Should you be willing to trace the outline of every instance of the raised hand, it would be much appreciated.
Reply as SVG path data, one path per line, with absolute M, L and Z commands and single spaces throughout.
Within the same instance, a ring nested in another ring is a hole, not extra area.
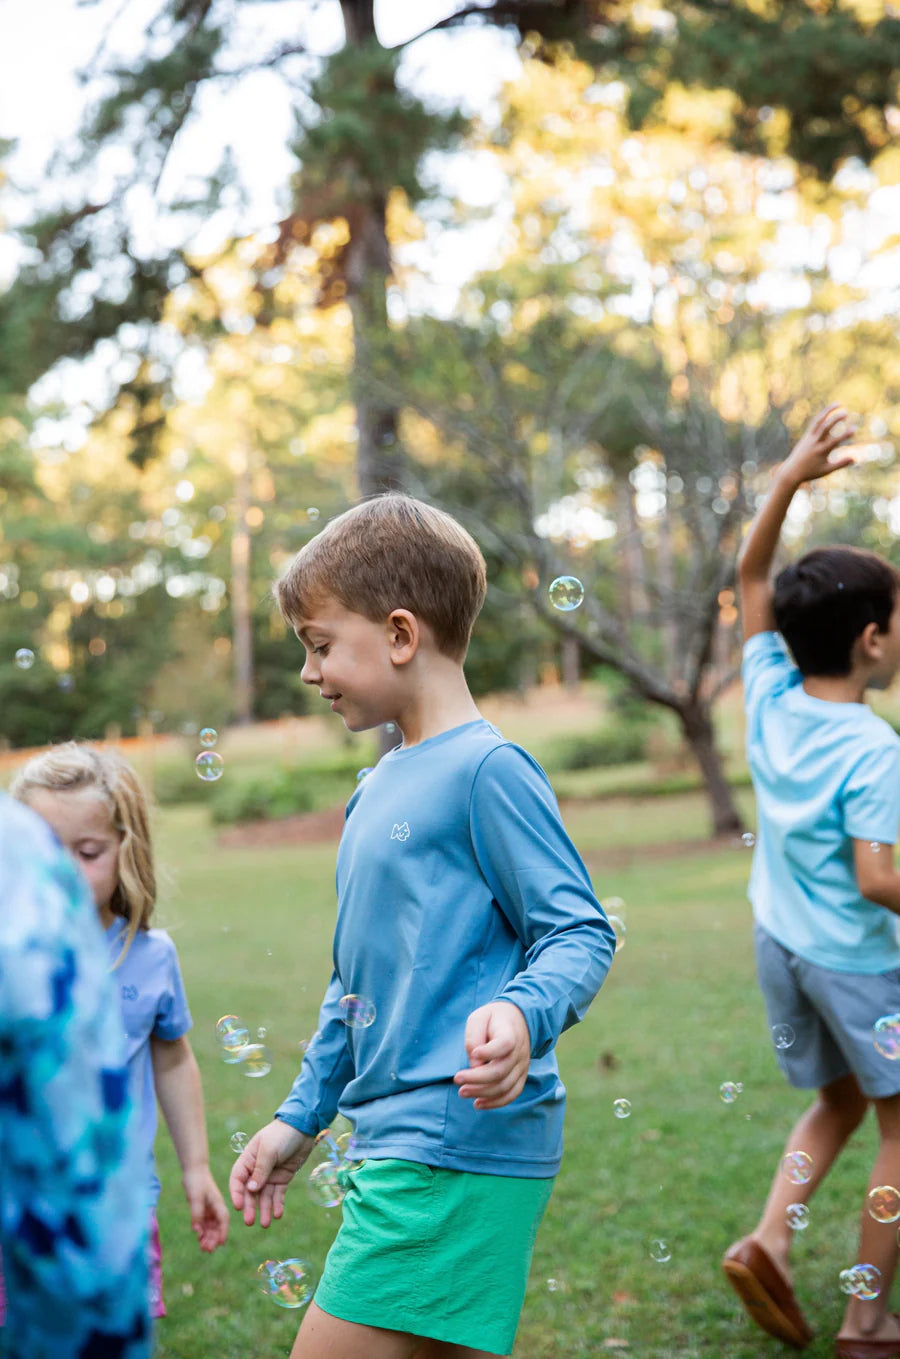
M 791 452 L 782 467 L 781 471 L 797 484 L 821 478 L 854 462 L 853 454 L 847 453 L 832 458 L 834 450 L 849 442 L 857 432 L 856 426 L 848 425 L 848 412 L 839 403 L 833 403 L 817 414 Z
M 474 1099 L 474 1108 L 481 1110 L 499 1108 L 512 1102 L 521 1092 L 528 1073 L 530 1058 L 530 1035 L 524 1016 L 517 1006 L 510 1002 L 496 1001 L 474 1010 L 466 1022 L 465 1045 L 471 1067 L 457 1073 L 454 1078 L 461 1097 Z
M 253 1136 L 233 1167 L 229 1182 L 231 1198 L 235 1208 L 242 1212 L 245 1224 L 251 1226 L 255 1222 L 258 1208 L 260 1226 L 267 1228 L 273 1219 L 280 1219 L 283 1214 L 286 1187 L 303 1164 L 314 1146 L 314 1139 L 299 1132 L 282 1120 L 274 1120 Z

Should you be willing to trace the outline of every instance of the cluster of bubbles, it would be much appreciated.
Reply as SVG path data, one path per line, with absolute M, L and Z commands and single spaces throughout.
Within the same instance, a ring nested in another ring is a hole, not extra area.
M 771 1032 L 774 1045 L 777 1050 L 785 1050 L 791 1047 L 795 1041 L 796 1035 L 791 1025 L 784 1023 L 780 1023 L 773 1026 Z
M 15 665 L 21 670 L 26 671 L 31 669 L 35 661 L 35 656 L 33 651 L 27 648 L 20 648 L 15 653 Z
M 613 1101 L 613 1110 L 614 1114 L 617 1119 L 626 1119 L 631 1115 L 632 1109 L 630 1101 L 624 1098 L 618 1098 Z
M 550 585 L 548 592 L 551 604 L 560 612 L 571 612 L 578 608 L 583 602 L 585 591 L 582 582 L 574 576 L 564 575 L 554 579 Z
M 879 1223 L 888 1224 L 895 1222 L 900 1218 L 900 1190 L 890 1185 L 883 1185 L 873 1188 L 868 1195 L 868 1210 L 871 1217 Z
M 216 745 L 218 738 L 216 730 L 210 727 L 203 727 L 199 733 L 199 739 L 204 748 L 197 756 L 195 760 L 195 769 L 198 777 L 204 782 L 211 783 L 221 778 L 224 772 L 224 758 L 212 748 Z
M 811 1178 L 813 1169 L 813 1162 L 811 1156 L 803 1150 L 797 1150 L 786 1154 L 782 1162 L 782 1172 L 791 1183 L 799 1185 L 808 1183 Z
M 625 947 L 627 930 L 624 919 L 625 903 L 622 898 L 614 896 L 605 900 L 603 904 L 608 921 L 613 929 L 615 936 L 615 954 Z
M 307 1262 L 298 1258 L 293 1258 L 281 1261 L 266 1260 L 257 1268 L 257 1281 L 259 1289 L 278 1306 L 288 1309 L 297 1309 L 307 1304 L 313 1294 L 314 1276 L 312 1266 Z
M 245 1022 L 237 1015 L 230 1014 L 221 1017 L 216 1024 L 216 1036 L 225 1062 L 229 1064 L 240 1064 L 243 1072 L 248 1077 L 259 1078 L 268 1075 L 272 1067 L 272 1060 L 269 1051 L 261 1041 L 251 1042 L 249 1029 Z M 266 1037 L 266 1031 L 260 1028 L 257 1037 Z
M 720 1085 L 719 1090 L 719 1094 L 723 1103 L 730 1104 L 734 1103 L 743 1090 L 742 1083 L 727 1081 Z
M 363 1158 L 359 1154 L 352 1126 L 344 1119 L 330 1128 L 322 1131 L 318 1136 L 310 1158 L 310 1170 L 307 1180 L 307 1191 L 313 1202 L 319 1206 L 330 1209 L 338 1206 L 342 1201 L 346 1192 L 349 1174 L 361 1167 Z
M 653 1239 L 650 1244 L 650 1257 L 657 1263 L 667 1263 L 671 1258 L 671 1251 L 666 1241 L 662 1239 Z
M 873 1041 L 877 1050 L 881 1055 L 890 1060 L 900 1060 L 900 1014 L 895 1013 L 880 1017 L 873 1026 Z
M 365 996 L 357 994 L 349 994 L 342 997 L 339 1002 L 343 1020 L 347 1027 L 361 1029 L 370 1027 L 376 1017 L 376 1008 L 374 1002 Z
M 839 1278 L 839 1285 L 842 1292 L 863 1300 L 873 1300 L 878 1297 L 881 1285 L 881 1273 L 875 1265 L 861 1263 L 841 1271 Z
M 787 1224 L 792 1231 L 800 1231 L 804 1230 L 809 1226 L 810 1216 L 809 1209 L 805 1204 L 799 1203 L 789 1204 L 786 1210 L 786 1218 Z

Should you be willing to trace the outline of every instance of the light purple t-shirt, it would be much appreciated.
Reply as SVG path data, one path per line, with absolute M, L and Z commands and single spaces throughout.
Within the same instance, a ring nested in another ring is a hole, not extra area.
M 165 930 L 137 931 L 125 958 L 112 974 L 119 997 L 125 1030 L 130 1091 L 139 1115 L 139 1133 L 154 1204 L 159 1196 L 160 1183 L 156 1174 L 153 1150 L 157 1121 L 157 1104 L 150 1048 L 150 1036 L 172 1042 L 191 1030 L 192 1023 L 174 944 Z M 127 931 L 127 923 L 117 918 L 106 930 L 111 965 L 119 958 Z

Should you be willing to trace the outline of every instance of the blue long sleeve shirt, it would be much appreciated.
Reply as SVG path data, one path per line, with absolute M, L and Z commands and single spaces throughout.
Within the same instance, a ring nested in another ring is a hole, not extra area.
M 412 746 L 387 753 L 349 802 L 337 863 L 338 916 L 334 943 L 334 971 L 321 1010 L 317 1036 L 277 1117 L 314 1136 L 340 1111 L 353 1123 L 362 1157 L 400 1158 L 458 1170 L 537 1178 L 554 1176 L 560 1163 L 565 1095 L 553 1049 L 561 1033 L 583 1016 L 610 968 L 615 936 L 593 892 L 588 873 L 562 824 L 554 794 L 539 764 L 485 721 L 478 719 Z M 498 1110 L 477 1110 L 459 1095 L 452 1076 L 469 1065 L 463 1041 L 466 1021 L 472 1010 L 495 1000 L 511 1001 L 523 1012 L 531 1039 L 531 1065 L 524 1089 L 514 1102 Z M 366 1027 L 347 1026 L 340 1000 L 347 994 L 362 996 L 375 1006 L 375 1020 Z

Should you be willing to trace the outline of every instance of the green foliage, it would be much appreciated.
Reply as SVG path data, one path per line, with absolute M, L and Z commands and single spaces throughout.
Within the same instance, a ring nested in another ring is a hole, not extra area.
M 641 720 L 628 722 L 622 721 L 593 732 L 589 732 L 566 738 L 557 744 L 548 767 L 550 771 L 574 771 L 603 767 L 622 766 L 642 761 L 647 757 L 648 729 L 647 723 L 642 716 Z
M 213 820 L 218 824 L 264 819 L 272 819 L 310 811 L 315 804 L 314 777 L 308 770 L 292 770 L 280 769 L 267 776 L 263 776 L 244 781 L 224 781 L 215 791 L 211 806 Z

